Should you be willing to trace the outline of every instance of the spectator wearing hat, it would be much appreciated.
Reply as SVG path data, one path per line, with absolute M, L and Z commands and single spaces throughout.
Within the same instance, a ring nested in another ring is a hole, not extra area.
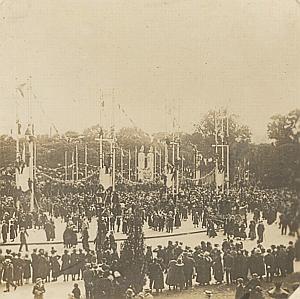
M 39 257 L 37 253 L 37 249 L 33 249 L 33 251 L 31 255 L 31 259 L 32 275 L 32 282 L 35 283 L 36 279 L 38 276 L 38 269 L 39 261 Z
M 251 220 L 253 221 L 250 221 L 249 228 L 249 236 L 250 240 L 254 240 L 256 237 L 256 225 L 255 221 Z
M 52 281 L 57 281 L 57 279 L 60 274 L 60 266 L 59 259 L 60 261 L 60 256 L 56 254 L 57 251 L 53 248 L 51 251 L 50 262 L 50 266 L 52 274 Z
M 223 256 L 223 263 L 225 272 L 226 282 L 227 284 L 231 284 L 232 282 L 232 270 L 234 259 L 232 255 L 229 250 L 225 252 Z
M 70 272 L 72 279 L 72 281 L 75 281 L 77 274 L 77 279 L 79 280 L 80 271 L 79 264 L 78 255 L 76 251 L 76 248 L 74 248 L 73 251 L 70 256 Z
M 18 286 L 24 285 L 23 284 L 23 271 L 24 263 L 22 257 L 21 259 L 21 254 L 20 251 L 14 259 L 13 258 L 14 272 L 14 280 Z
M 219 283 L 219 284 L 223 282 L 223 275 L 224 277 L 223 267 L 221 259 L 221 255 L 219 251 L 217 251 L 214 255 L 213 257 L 212 264 L 213 271 L 214 277 L 217 283 Z
M 183 252 L 182 263 L 183 261 L 184 268 L 183 266 L 185 281 L 185 288 L 188 289 L 188 287 L 192 287 L 192 280 L 194 272 L 195 262 L 193 258 L 186 252 Z
M 23 277 L 25 280 L 25 284 L 28 284 L 29 282 L 30 277 L 31 279 L 31 261 L 28 254 L 26 253 L 23 260 Z
M 153 281 L 153 287 L 156 291 L 157 293 L 162 291 L 162 290 L 164 287 L 164 283 L 163 270 L 159 262 L 158 263 L 158 259 L 154 258 L 153 263 L 151 266 L 151 271 L 150 269 L 152 279 Z
M 62 262 L 61 271 L 63 273 L 64 279 L 64 283 L 66 280 L 67 282 L 69 277 L 70 271 L 70 256 L 68 252 L 68 250 L 64 250 L 64 253 L 61 258 Z
M 182 291 L 184 287 L 186 280 L 184 272 L 184 265 L 182 261 L 183 260 L 179 258 L 177 261 L 177 263 L 175 265 L 175 273 L 176 289 L 179 288 L 180 291 Z
M 294 272 L 294 265 L 295 253 L 295 249 L 292 241 L 290 241 L 288 246 L 286 250 L 287 254 L 287 261 L 286 270 L 287 274 L 290 274 Z
M 19 252 L 23 251 L 22 250 L 23 246 L 25 246 L 25 249 L 28 253 L 28 246 L 26 237 L 28 237 L 29 236 L 27 232 L 23 226 L 20 231 L 20 243 Z
M 9 228 L 7 223 L 5 222 L 7 221 L 3 221 L 2 224 L 1 230 L 3 242 L 4 244 L 7 243 L 8 235 Z
M 85 289 L 86 299 L 90 299 L 92 298 L 93 282 L 94 275 L 90 264 L 86 264 L 86 268 L 83 272 L 83 277 Z
M 169 291 L 170 290 L 172 286 L 174 290 L 175 289 L 176 283 L 176 260 L 170 260 L 168 266 L 167 270 L 166 283 L 169 287 Z
M 265 229 L 264 225 L 262 221 L 261 220 L 257 226 L 257 230 L 258 240 L 261 244 L 263 241 L 263 237 Z
M 6 283 L 6 290 L 5 288 L 4 292 L 9 292 L 10 290 L 10 286 L 13 286 L 15 291 L 16 287 L 17 289 L 17 285 L 12 281 L 14 281 L 13 272 L 13 265 L 10 259 L 6 259 L 4 262 L 4 266 L 3 281 L 7 282 Z

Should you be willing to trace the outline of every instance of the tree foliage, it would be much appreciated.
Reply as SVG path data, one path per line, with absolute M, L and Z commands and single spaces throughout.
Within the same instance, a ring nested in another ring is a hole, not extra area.
M 271 117 L 271 122 L 269 123 L 267 128 L 268 136 L 270 139 L 274 140 L 276 145 L 280 145 L 290 143 L 299 143 L 300 131 L 299 127 L 300 119 L 300 109 L 296 109 L 285 115 L 277 114 Z

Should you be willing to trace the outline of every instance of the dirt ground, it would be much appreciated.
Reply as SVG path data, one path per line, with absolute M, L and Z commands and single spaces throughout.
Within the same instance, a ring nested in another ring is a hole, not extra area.
M 222 298 L 235 299 L 235 286 L 228 286 L 223 284 L 221 285 L 212 285 L 203 287 L 203 286 L 199 287 L 195 286 L 191 289 L 182 292 L 166 291 L 162 294 L 154 297 L 164 299 L 169 298 L 200 299 L 212 298 L 213 299 L 224 299 Z M 300 283 L 300 273 L 295 273 L 283 279 L 283 288 L 288 289 L 291 293 L 295 283 Z M 266 298 L 272 298 L 267 295 L 267 291 L 273 287 L 274 283 L 267 283 L 263 283 L 264 294 Z M 204 291 L 211 291 L 210 298 Z

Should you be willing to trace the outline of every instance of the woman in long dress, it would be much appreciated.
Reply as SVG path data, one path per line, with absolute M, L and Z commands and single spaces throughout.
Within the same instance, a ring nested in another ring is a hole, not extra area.
M 175 288 L 176 284 L 176 260 L 170 260 L 168 267 L 168 269 L 166 279 L 166 283 L 169 287 L 170 290 L 173 285 L 173 289 Z
M 252 240 L 256 239 L 256 225 L 255 221 L 251 221 L 249 225 L 249 238 Z
M 181 259 L 178 259 L 176 264 L 175 267 L 176 286 L 177 287 L 179 287 L 179 290 L 182 291 L 184 287 L 185 281 L 184 268 L 183 270 L 184 265 Z

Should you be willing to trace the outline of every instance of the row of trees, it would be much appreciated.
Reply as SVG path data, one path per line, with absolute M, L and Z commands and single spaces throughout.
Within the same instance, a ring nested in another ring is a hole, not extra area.
M 230 162 L 231 183 L 242 177 L 241 171 L 249 170 L 252 177 L 264 187 L 287 186 L 293 186 L 298 175 L 300 153 L 299 148 L 299 128 L 300 110 L 295 110 L 285 115 L 276 115 L 271 118 L 267 128 L 268 135 L 272 143 L 258 144 L 251 143 L 251 133 L 248 127 L 240 123 L 237 115 L 229 115 L 229 135 L 226 141 L 230 146 L 231 157 Z M 88 144 L 88 163 L 92 165 L 99 165 L 99 142 L 95 139 L 99 138 L 100 127 L 97 125 L 87 129 L 81 134 L 70 131 L 65 133 L 63 137 L 58 135 L 54 136 L 42 135 L 37 137 L 37 164 L 47 168 L 56 168 L 64 165 L 64 157 L 66 150 L 69 154 L 68 159 L 71 164 L 71 154 L 77 142 L 80 163 L 84 164 L 84 156 L 85 144 Z M 184 158 L 184 164 L 186 169 L 194 170 L 194 149 L 198 150 L 204 158 L 215 158 L 215 151 L 212 145 L 215 141 L 214 136 L 215 131 L 214 122 L 215 111 L 210 111 L 195 125 L 193 133 L 178 133 L 181 154 Z M 143 146 L 148 150 L 151 146 L 163 151 L 165 140 L 171 140 L 173 136 L 169 133 L 164 132 L 156 133 L 151 136 L 138 128 L 132 127 L 130 128 L 123 128 L 116 132 L 118 147 L 133 152 Z M 3 135 L 0 139 L 0 168 L 15 162 L 15 142 L 11 137 Z M 210 171 L 215 165 L 202 162 L 201 167 L 203 173 Z M 120 157 L 121 151 L 117 150 L 117 168 L 120 168 Z M 104 151 L 109 153 L 109 145 L 104 143 Z M 128 160 L 125 153 L 124 166 L 127 167 Z M 111 132 L 103 132 L 108 134 Z

